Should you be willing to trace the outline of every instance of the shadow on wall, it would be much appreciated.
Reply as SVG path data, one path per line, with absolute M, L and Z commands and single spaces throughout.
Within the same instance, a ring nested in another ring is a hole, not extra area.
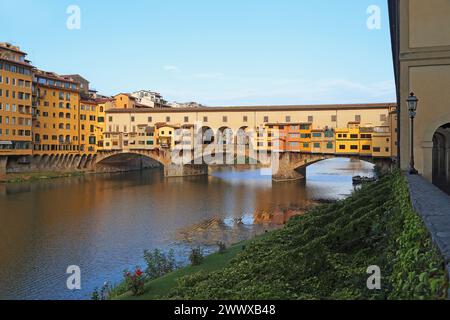
M 436 130 L 436 131 L 433 137 L 433 155 L 432 159 L 433 163 L 433 183 L 442 190 L 450 195 L 450 123 L 447 123 Z

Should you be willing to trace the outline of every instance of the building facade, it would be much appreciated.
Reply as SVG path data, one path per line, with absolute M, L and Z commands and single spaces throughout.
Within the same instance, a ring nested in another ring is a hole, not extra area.
M 19 47 L 14 46 L 8 43 L 0 43 L 0 156 L 18 156 L 31 155 L 32 151 L 32 66 L 26 59 L 26 53 L 21 51 Z
M 69 77 L 64 77 L 52 72 L 48 72 L 35 69 L 33 81 L 34 91 L 33 116 L 33 154 L 39 155 L 58 154 L 78 154 L 80 150 L 79 117 L 79 107 L 80 99 L 79 84 Z
M 139 132 L 153 132 L 155 139 L 151 142 L 145 143 L 146 148 L 173 147 L 177 144 L 177 131 L 186 127 L 195 128 L 201 137 L 201 144 L 206 145 L 211 143 L 226 144 L 251 145 L 255 150 L 366 156 L 385 158 L 392 158 L 394 154 L 391 144 L 391 140 L 396 140 L 396 132 L 390 129 L 395 108 L 394 104 L 369 104 L 367 105 L 305 106 L 256 107 L 235 107 L 157 110 L 153 109 L 111 109 L 106 112 L 105 150 L 127 150 Z M 193 147 L 192 140 L 189 144 Z
M 394 60 L 399 106 L 399 152 L 400 165 L 403 170 L 408 170 L 410 165 L 410 122 L 408 108 L 406 101 L 412 91 L 419 100 L 414 131 L 414 148 L 415 168 L 428 180 L 449 190 L 450 182 L 450 92 L 449 88 L 450 84 L 450 6 L 449 0 L 389 0 L 389 6 Z

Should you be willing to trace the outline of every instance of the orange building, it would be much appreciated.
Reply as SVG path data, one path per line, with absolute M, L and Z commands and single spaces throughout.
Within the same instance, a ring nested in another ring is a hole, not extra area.
M 34 129 L 33 146 L 34 144 L 34 154 L 40 155 L 49 154 L 77 154 L 79 150 L 79 101 L 80 97 L 79 92 L 79 85 L 72 78 L 60 76 L 55 73 L 36 70 L 34 77 Z
M 79 137 L 80 153 L 85 154 L 95 154 L 97 151 L 97 143 L 102 139 L 103 129 L 98 122 L 98 104 L 95 99 L 86 97 L 82 97 L 80 101 L 79 120 Z
M 21 51 L 19 47 L 14 46 L 8 43 L 0 43 L 0 155 L 13 156 L 31 155 L 32 151 L 32 67 L 29 61 L 25 59 L 27 54 Z
M 121 93 L 114 96 L 115 103 L 115 107 L 119 109 L 132 109 L 136 108 L 136 104 L 137 104 L 136 98 L 127 93 Z

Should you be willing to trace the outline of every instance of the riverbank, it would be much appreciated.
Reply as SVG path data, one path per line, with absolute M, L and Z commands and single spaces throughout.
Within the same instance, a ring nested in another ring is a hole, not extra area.
M 119 300 L 155 300 L 164 298 L 167 294 L 169 292 L 177 287 L 179 280 L 191 275 L 199 273 L 210 273 L 221 269 L 229 265 L 236 256 L 244 250 L 249 241 L 245 241 L 234 245 L 229 248 L 223 253 L 216 253 L 206 256 L 201 265 L 195 266 L 188 266 L 173 272 L 162 277 L 148 282 L 145 285 L 145 292 L 143 295 L 136 297 L 132 296 L 130 292 L 128 292 L 116 298 Z
M 137 299 L 167 298 L 172 299 L 358 299 L 443 299 L 447 297 L 448 282 L 444 261 L 431 239 L 421 220 L 412 208 L 405 179 L 399 172 L 385 176 L 375 183 L 365 185 L 346 200 L 313 208 L 306 215 L 292 218 L 284 229 L 268 233 L 264 237 L 248 241 L 244 250 L 234 247 L 230 248 L 229 259 L 217 260 L 212 255 L 209 259 L 218 261 L 212 271 L 186 268 L 146 284 L 145 294 Z M 376 265 L 381 269 L 381 290 L 371 290 L 367 289 L 367 267 Z M 121 297 L 126 299 L 135 298 L 128 295 Z
M 45 172 L 40 172 L 18 173 L 9 173 L 1 177 L 0 178 L 0 183 L 17 183 L 37 181 L 42 180 L 62 178 L 81 176 L 87 173 L 83 171 L 72 171 L 64 172 L 50 171 Z

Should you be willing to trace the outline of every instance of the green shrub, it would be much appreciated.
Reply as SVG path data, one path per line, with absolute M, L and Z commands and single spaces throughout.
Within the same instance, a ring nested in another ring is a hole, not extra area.
M 217 242 L 218 249 L 218 253 L 220 254 L 224 254 L 225 253 L 227 248 L 226 249 L 226 244 L 224 242 L 218 241 L 220 242 Z
M 174 251 L 171 249 L 167 255 L 163 253 L 160 250 L 156 249 L 152 252 L 145 250 L 144 253 L 144 260 L 146 261 L 147 267 L 145 271 L 146 275 L 149 280 L 155 279 L 165 275 L 166 274 L 172 272 L 176 269 L 176 264 L 174 256 Z
M 190 262 L 192 266 L 196 266 L 200 265 L 203 261 L 204 258 L 202 249 L 200 248 L 193 248 L 191 251 L 189 258 Z

